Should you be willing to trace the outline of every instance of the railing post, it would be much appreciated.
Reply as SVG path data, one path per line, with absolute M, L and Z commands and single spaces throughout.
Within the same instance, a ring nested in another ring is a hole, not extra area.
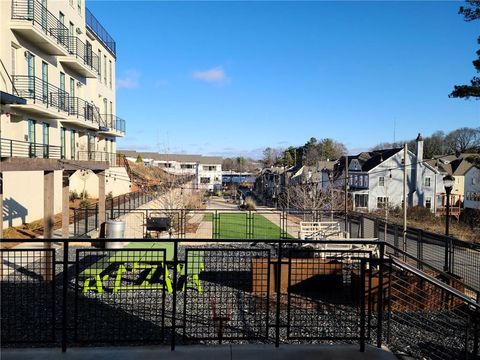
M 175 343 L 176 317 L 176 313 L 177 281 L 177 277 L 178 255 L 178 240 L 174 238 L 174 247 L 173 270 L 173 282 L 172 287 L 173 285 L 172 308 L 172 330 L 171 347 L 171 351 L 175 351 Z M 187 260 L 186 258 L 185 261 Z
M 277 263 L 275 284 L 276 290 L 276 309 L 275 332 L 275 347 L 279 348 L 280 338 L 280 319 L 281 285 L 281 279 L 282 257 L 282 244 L 280 241 L 278 244 L 278 248 Z
M 423 261 L 423 231 L 420 229 L 418 229 L 417 240 L 417 259 Z M 420 262 L 417 263 L 417 268 L 421 270 L 423 269 L 423 264 Z
M 376 344 L 378 348 L 381 348 L 382 343 L 383 319 L 384 312 L 383 305 L 383 300 L 384 296 L 383 291 L 383 286 L 384 258 L 384 252 L 385 248 L 383 242 L 379 244 L 380 251 L 379 268 L 378 280 L 379 278 L 378 289 L 378 294 L 377 325 L 377 339 Z
M 85 230 L 84 234 L 87 234 L 88 232 L 88 209 L 89 208 L 85 207 L 84 212 L 84 220 L 85 224 L 84 229 L 85 227 L 84 231 Z
M 110 200 L 110 219 L 113 219 L 114 217 L 114 203 L 113 196 Z
M 64 245 L 63 260 L 63 274 L 62 295 L 63 293 L 62 300 L 62 352 L 66 352 L 67 346 L 67 322 L 68 324 L 67 317 L 67 301 L 68 291 L 67 293 L 68 285 L 68 265 L 69 245 L 68 240 L 64 240 L 63 247 Z
M 98 225 L 98 219 L 99 209 L 98 202 L 95 206 L 95 228 L 96 230 L 99 226 Z
M 366 261 L 365 258 L 361 258 L 360 281 L 360 286 L 358 286 L 359 290 L 360 304 L 360 351 L 365 353 L 366 328 L 365 330 L 366 324 L 366 317 L 365 306 L 366 308 L 365 299 L 366 293 L 365 289 L 366 283 L 366 276 L 365 265 Z

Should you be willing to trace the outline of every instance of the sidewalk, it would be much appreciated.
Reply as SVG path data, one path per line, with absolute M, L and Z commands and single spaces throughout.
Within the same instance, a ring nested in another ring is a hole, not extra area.
M 52 360 L 58 359 L 67 360 L 125 360 L 130 359 L 147 360 L 151 359 L 180 360 L 194 359 L 199 360 L 241 360 L 245 359 L 280 360 L 294 359 L 309 360 L 325 360 L 329 359 L 342 360 L 398 360 L 392 353 L 385 349 L 380 349 L 367 345 L 365 353 L 359 352 L 359 345 L 281 345 L 278 349 L 271 345 L 225 345 L 205 346 L 199 345 L 179 346 L 172 352 L 169 346 L 164 346 L 134 347 L 106 347 L 70 348 L 63 354 L 59 348 L 51 349 L 47 348 L 29 349 L 5 349 L 1 351 L 0 356 L 3 360 L 21 360 L 25 359 Z

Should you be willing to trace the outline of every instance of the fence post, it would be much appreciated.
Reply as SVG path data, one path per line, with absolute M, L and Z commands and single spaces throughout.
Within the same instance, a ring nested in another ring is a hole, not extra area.
M 418 229 L 417 240 L 417 259 L 423 261 L 423 231 L 420 229 Z M 419 262 L 417 264 L 417 268 L 421 270 L 423 269 L 423 264 Z
M 377 321 L 377 340 L 376 344 L 378 348 L 381 348 L 382 342 L 383 320 L 383 300 L 384 296 L 383 291 L 383 287 L 384 257 L 384 249 L 385 251 L 384 242 L 379 244 L 380 251 L 379 268 L 379 272 L 378 276 L 379 280 L 378 287 L 378 298 Z
M 110 200 L 110 219 L 113 219 L 114 217 L 114 203 L 113 196 Z
M 67 293 L 68 285 L 68 261 L 69 245 L 68 240 L 65 240 L 63 244 L 64 248 L 63 259 L 63 269 L 62 300 L 62 352 L 66 352 L 67 346 L 67 299 L 68 291 Z
M 88 232 L 88 209 L 89 208 L 85 207 L 84 212 L 84 217 L 85 227 L 84 231 L 85 230 L 84 234 L 87 234 Z
M 276 309 L 275 332 L 275 347 L 279 348 L 280 336 L 280 312 L 281 290 L 281 279 L 282 257 L 282 244 L 280 241 L 278 244 L 278 250 L 277 263 L 275 284 L 276 290 Z
M 366 333 L 365 329 L 366 325 L 365 316 L 366 318 L 365 305 L 366 307 L 365 301 L 365 297 L 366 293 L 365 288 L 366 281 L 365 268 L 365 258 L 361 258 L 360 281 L 361 286 L 359 286 L 360 308 L 360 351 L 365 353 L 365 343 Z

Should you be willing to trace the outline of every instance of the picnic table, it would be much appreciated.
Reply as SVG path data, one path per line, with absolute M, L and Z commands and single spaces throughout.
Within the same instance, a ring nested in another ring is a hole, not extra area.
M 110 277 L 114 277 L 114 281 L 113 292 L 128 290 L 166 289 L 170 294 L 173 290 L 172 284 L 169 274 L 169 267 L 173 266 L 174 260 L 174 242 L 139 242 L 131 243 L 124 248 L 116 250 L 113 256 L 106 257 L 92 266 L 84 270 L 80 275 L 85 278 L 83 289 L 84 293 L 94 289 L 99 293 L 103 293 L 103 281 L 105 281 Z M 202 289 L 198 274 L 204 270 L 203 257 L 203 251 L 189 250 L 186 263 L 183 261 L 177 264 L 177 272 L 180 277 L 180 283 L 183 291 L 188 287 L 193 287 L 202 293 Z M 126 274 L 138 274 L 134 284 L 122 285 L 122 280 Z

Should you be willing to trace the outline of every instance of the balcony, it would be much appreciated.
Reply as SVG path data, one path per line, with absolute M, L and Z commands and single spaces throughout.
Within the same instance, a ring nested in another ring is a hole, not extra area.
M 12 17 L 10 25 L 12 30 L 45 52 L 50 55 L 68 55 L 68 44 L 67 40 L 68 30 L 66 26 L 61 23 L 59 19 L 54 16 L 50 11 L 38 1 L 34 0 L 12 0 Z
M 78 151 L 78 160 L 81 161 L 93 161 L 106 162 L 112 167 L 116 166 L 120 166 L 121 162 L 120 163 L 119 155 L 116 153 L 105 152 L 95 151 Z
M 109 50 L 114 57 L 116 57 L 116 44 L 114 40 L 101 24 L 91 12 L 87 7 L 86 10 L 86 25 L 88 30 Z
M 27 104 L 12 104 L 10 107 L 29 114 L 40 117 L 54 119 L 66 119 L 68 115 L 68 93 L 49 83 L 37 77 L 24 75 L 15 75 L 12 77 L 14 86 L 18 92 L 18 96 L 27 100 Z
M 99 56 L 92 52 L 92 48 L 87 45 L 77 37 L 73 36 L 67 36 L 68 50 L 69 48 L 68 55 L 59 57 L 59 61 L 66 67 L 70 68 L 71 70 L 84 77 L 91 78 L 96 78 L 99 70 Z
M 61 146 L 50 145 L 41 143 L 28 142 L 10 139 L 0 138 L 0 158 L 12 157 L 31 158 L 56 159 L 61 159 L 62 155 Z
M 71 123 L 80 126 L 96 130 L 98 130 L 101 122 L 101 118 L 99 114 L 99 109 L 92 103 L 80 98 L 76 97 L 70 97 L 67 99 L 68 117 L 61 122 L 67 123 Z
M 103 120 L 103 125 L 105 125 L 105 129 L 101 127 L 99 132 L 105 134 L 105 135 L 120 136 L 124 136 L 126 128 L 125 124 L 125 120 L 118 117 L 112 114 L 102 114 L 101 117 Z

